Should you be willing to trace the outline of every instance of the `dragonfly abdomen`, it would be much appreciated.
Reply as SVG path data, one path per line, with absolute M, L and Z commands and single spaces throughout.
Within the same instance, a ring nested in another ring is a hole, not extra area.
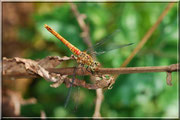
M 49 26 L 46 24 L 45 23 L 45 28 L 50 32 L 62 42 L 69 48 L 72 53 L 78 56 L 79 54 L 80 56 L 81 51 L 73 45 L 60 35 L 54 30 Z

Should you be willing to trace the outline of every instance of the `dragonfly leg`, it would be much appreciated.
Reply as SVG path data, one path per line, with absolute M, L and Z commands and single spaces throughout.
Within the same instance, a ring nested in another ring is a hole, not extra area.
M 84 64 L 80 64 L 79 63 L 80 67 L 84 67 Z
M 89 73 L 90 72 L 92 71 L 88 69 L 90 67 L 88 66 L 87 65 L 86 69 Z
M 93 75 L 95 72 L 91 69 L 90 70 L 90 71 Z
M 94 74 L 94 71 L 88 66 L 87 65 L 86 70 L 92 74 Z M 91 70 L 88 69 L 89 67 L 90 69 Z

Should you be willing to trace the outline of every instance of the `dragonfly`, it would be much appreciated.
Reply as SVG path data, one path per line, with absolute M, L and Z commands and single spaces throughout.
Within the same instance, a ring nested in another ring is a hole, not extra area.
M 86 69 L 86 70 L 90 71 L 87 69 L 89 68 L 91 73 L 93 74 L 101 65 L 98 61 L 94 60 L 92 56 L 88 54 L 87 53 L 86 51 L 82 51 L 77 48 L 69 42 L 54 30 L 49 26 L 46 24 L 44 25 L 46 29 L 50 32 L 56 37 L 63 43 L 67 46 L 72 53 L 77 56 L 77 63 L 82 66 L 87 66 Z M 118 48 L 122 47 L 128 46 L 134 43 L 129 43 L 131 44 L 127 44 L 119 46 Z M 102 42 L 100 42 L 96 45 L 98 45 L 102 44 Z M 104 51 L 100 53 L 100 54 L 104 53 Z M 117 48 L 113 48 L 113 49 L 117 49 Z
M 77 63 L 81 66 L 86 67 L 86 70 L 92 73 L 93 75 L 96 72 L 101 65 L 98 61 L 94 60 L 92 56 L 86 52 L 89 50 L 85 51 L 82 51 L 77 48 L 68 41 L 66 39 L 56 32 L 56 31 L 46 24 L 45 23 L 44 27 L 57 38 L 65 45 L 66 45 L 73 54 L 77 57 L 76 59 Z M 134 43 L 128 43 L 130 44 L 126 44 L 118 46 L 114 48 L 108 50 L 108 51 L 119 48 L 131 45 Z M 71 83 L 70 88 L 68 92 L 68 94 L 70 94 L 72 87 L 73 81 L 75 78 L 75 74 L 73 75 L 73 79 Z M 105 41 L 101 41 L 96 44 L 96 47 L 103 44 L 104 42 Z M 68 99 L 70 98 L 68 96 L 66 100 L 65 107 L 66 107 Z M 106 53 L 103 51 L 101 52 L 100 53 L 101 54 Z M 94 52 L 97 54 L 98 54 L 98 53 Z M 75 73 L 75 71 L 73 72 Z
M 100 67 L 100 63 L 97 61 L 93 60 L 93 59 L 90 55 L 83 51 L 83 52 L 81 51 L 69 42 L 54 30 L 49 26 L 46 24 L 45 23 L 45 28 L 55 36 L 63 43 L 67 46 L 72 53 L 77 56 L 77 63 L 81 65 L 81 66 L 85 66 L 86 64 L 87 68 L 86 67 L 87 71 L 89 67 L 92 74 L 93 73 L 94 73 L 95 70 Z

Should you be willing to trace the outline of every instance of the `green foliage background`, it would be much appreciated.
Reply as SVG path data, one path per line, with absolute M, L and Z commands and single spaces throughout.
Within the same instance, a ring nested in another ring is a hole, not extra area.
M 101 47 L 106 48 L 115 45 L 125 44 L 133 42 L 135 44 L 128 47 L 111 51 L 97 57 L 98 59 L 104 67 L 119 67 L 129 55 L 149 29 L 155 22 L 167 5 L 169 3 L 85 3 L 75 3 L 77 6 L 79 11 L 87 16 L 85 22 L 90 26 L 90 36 L 93 44 L 106 37 L 118 29 L 121 31 L 111 37 L 109 43 Z M 103 117 L 177 117 L 178 113 L 178 96 L 177 90 L 178 86 L 177 73 L 172 73 L 173 85 L 172 87 L 166 85 L 166 73 L 141 73 L 137 74 L 132 74 L 120 75 L 113 86 L 113 89 L 109 90 L 104 90 L 104 100 L 102 104 L 101 112 Z M 47 56 L 70 56 L 72 53 L 57 39 L 44 28 L 44 24 L 48 24 L 65 38 L 81 50 L 86 50 L 87 48 L 81 37 L 81 30 L 74 15 L 73 15 L 69 3 L 34 3 L 35 7 L 34 13 L 30 16 L 31 22 L 28 23 L 28 26 L 20 26 L 18 29 L 18 33 L 19 40 L 23 43 L 27 43 L 31 46 L 25 49 L 26 54 L 25 58 L 38 59 L 44 58 Z M 23 116 L 40 116 L 40 111 L 43 109 L 48 117 L 91 117 L 94 111 L 96 94 L 95 95 L 95 90 L 89 90 L 82 88 L 74 88 L 67 108 L 63 108 L 68 89 L 63 85 L 57 88 L 51 88 L 49 83 L 42 79 L 35 79 L 25 96 L 25 98 L 36 97 L 39 103 L 32 105 L 26 105 L 22 107 L 21 112 Z M 177 44 L 178 40 L 177 15 L 177 5 L 176 3 L 163 20 L 140 52 L 135 57 L 128 66 L 134 67 L 147 66 L 164 66 L 177 63 Z M 76 64 L 73 60 L 60 65 L 63 67 L 75 66 Z M 74 109 L 77 104 L 77 108 L 75 111 Z

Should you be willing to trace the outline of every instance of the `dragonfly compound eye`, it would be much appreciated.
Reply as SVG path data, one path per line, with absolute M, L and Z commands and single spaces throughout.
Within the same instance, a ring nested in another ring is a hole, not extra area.
M 95 66 L 100 66 L 100 63 L 96 61 L 94 61 Z

